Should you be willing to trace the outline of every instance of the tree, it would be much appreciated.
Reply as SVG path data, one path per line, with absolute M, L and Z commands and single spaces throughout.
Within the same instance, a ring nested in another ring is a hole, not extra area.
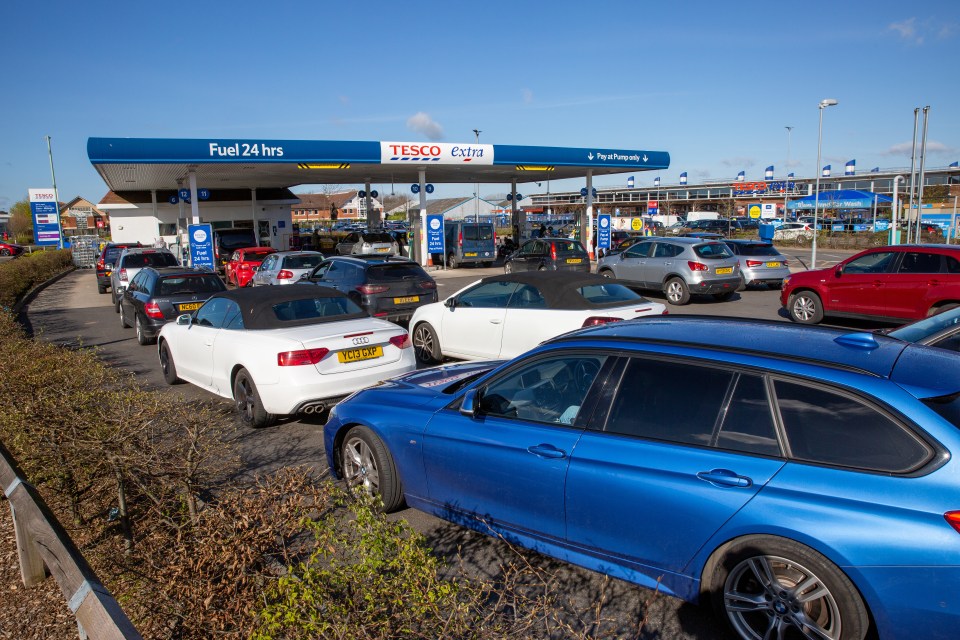
M 33 233 L 33 223 L 31 209 L 28 201 L 26 199 L 16 202 L 10 209 L 11 216 L 8 226 L 8 230 L 15 242 L 26 241 L 32 241 Z

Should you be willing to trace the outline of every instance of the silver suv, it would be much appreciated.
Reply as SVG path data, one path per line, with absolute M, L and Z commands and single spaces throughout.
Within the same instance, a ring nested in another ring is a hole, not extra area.
M 145 267 L 171 267 L 180 266 L 173 253 L 166 249 L 154 248 L 129 248 L 123 250 L 116 262 L 110 277 L 110 282 L 112 301 L 116 311 L 120 312 L 120 301 L 126 288 L 140 270 Z
M 739 262 L 724 243 L 696 238 L 680 237 L 676 238 L 650 237 L 638 242 L 621 253 L 603 257 L 598 263 L 598 273 L 603 276 L 628 281 L 639 288 L 662 291 L 671 305 L 683 305 L 688 303 L 692 294 L 711 294 L 718 300 L 730 300 L 741 284 Z

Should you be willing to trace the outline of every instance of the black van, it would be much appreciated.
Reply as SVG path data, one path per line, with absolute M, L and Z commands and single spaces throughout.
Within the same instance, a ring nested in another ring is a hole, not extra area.
M 214 244 L 215 263 L 217 271 L 223 272 L 225 264 L 229 261 L 233 252 L 238 249 L 257 246 L 257 239 L 253 228 L 223 228 L 225 229 L 214 229 Z
M 449 268 L 456 268 L 463 265 L 472 264 L 480 264 L 485 267 L 491 267 L 497 255 L 495 231 L 493 223 L 487 222 L 446 221 L 445 226 L 445 237 L 446 263 Z

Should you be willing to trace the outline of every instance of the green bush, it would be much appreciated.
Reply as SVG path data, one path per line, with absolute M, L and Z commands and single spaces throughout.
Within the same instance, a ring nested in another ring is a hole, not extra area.
M 38 251 L 0 264 L 0 309 L 11 307 L 22 298 L 35 286 L 58 274 L 71 265 L 72 255 L 69 250 L 57 250 L 55 251 Z

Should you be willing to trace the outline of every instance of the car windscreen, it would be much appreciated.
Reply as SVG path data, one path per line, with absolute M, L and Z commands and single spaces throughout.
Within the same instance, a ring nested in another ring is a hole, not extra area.
M 362 236 L 362 241 L 368 243 L 393 243 L 393 237 L 386 233 L 364 233 Z
M 720 259 L 732 257 L 731 253 L 724 243 L 712 242 L 694 246 L 693 249 L 697 256 L 704 259 Z
M 931 335 L 939 332 L 951 326 L 957 325 L 960 321 L 960 307 L 935 315 L 894 330 L 886 334 L 892 337 L 909 342 L 917 342 Z
M 279 321 L 298 321 L 314 319 L 331 319 L 341 316 L 351 316 L 365 313 L 362 309 L 347 297 L 318 297 L 314 298 L 304 298 L 285 301 L 272 305 L 273 313 Z
M 429 277 L 425 271 L 418 265 L 414 263 L 386 263 L 388 264 L 375 265 L 368 268 L 367 274 L 370 281 L 398 280 L 418 278 L 428 279 Z
M 492 240 L 494 234 L 492 225 L 484 224 L 463 224 L 463 238 L 465 241 Z
M 578 292 L 589 302 L 599 305 L 613 303 L 625 303 L 643 300 L 643 297 L 632 290 L 622 285 L 613 283 L 603 283 L 605 284 L 589 285 L 578 288 Z
M 119 257 L 122 252 L 126 248 L 120 247 L 113 247 L 105 250 L 103 254 L 103 260 L 105 264 L 114 264 Z
M 251 246 L 256 244 L 256 239 L 253 230 L 248 231 L 234 232 L 218 232 L 218 244 L 222 247 L 231 251 L 237 249 Z
M 166 276 L 159 279 L 155 288 L 154 296 L 169 296 L 191 294 L 215 293 L 226 290 L 221 280 L 215 274 L 192 274 L 188 275 Z
M 586 254 L 586 251 L 580 243 L 576 241 L 553 241 L 553 245 L 558 255 L 561 254 L 567 255 L 568 254 Z
M 325 258 L 321 255 L 305 254 L 307 255 L 294 255 L 284 257 L 282 267 L 288 269 L 308 269 L 316 266 Z
M 776 256 L 780 255 L 776 248 L 769 244 L 739 244 L 738 246 L 740 255 L 749 256 Z
M 177 259 L 170 253 L 162 252 L 154 253 L 131 254 L 124 257 L 123 264 L 124 268 L 162 267 L 178 266 Z
M 253 262 L 261 261 L 268 255 L 269 255 L 275 252 L 269 249 L 265 249 L 261 251 L 251 250 L 245 251 L 243 255 L 245 261 L 255 261 Z

